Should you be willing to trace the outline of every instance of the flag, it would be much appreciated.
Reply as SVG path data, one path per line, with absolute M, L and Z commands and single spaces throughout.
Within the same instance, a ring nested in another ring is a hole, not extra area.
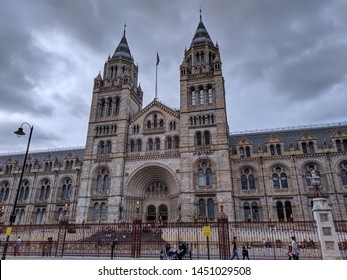
M 156 65 L 158 65 L 160 61 L 158 51 L 157 53 L 157 60 Z

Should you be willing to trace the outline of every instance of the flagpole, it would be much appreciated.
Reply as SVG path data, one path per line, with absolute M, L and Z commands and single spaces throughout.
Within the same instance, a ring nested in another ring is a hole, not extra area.
M 158 98 L 157 85 L 157 81 L 158 69 L 159 61 L 160 61 L 158 52 L 157 51 L 157 55 L 156 68 L 156 74 L 155 89 L 155 100 L 159 99 Z

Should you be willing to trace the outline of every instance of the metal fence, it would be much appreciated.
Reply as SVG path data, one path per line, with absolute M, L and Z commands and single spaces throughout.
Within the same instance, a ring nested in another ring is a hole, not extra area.
M 242 259 L 241 250 L 242 245 L 248 245 L 250 259 L 284 259 L 288 259 L 287 251 L 291 236 L 295 235 L 300 247 L 300 259 L 322 259 L 321 247 L 315 222 L 246 222 L 210 221 L 206 220 L 193 222 L 162 222 L 150 223 L 139 220 L 138 221 L 104 224 L 76 224 L 62 223 L 58 225 L 17 225 L 13 226 L 7 254 L 13 255 L 16 236 L 20 236 L 22 240 L 20 251 L 21 256 L 52 257 L 101 258 L 117 258 L 128 259 L 132 258 L 151 259 L 160 259 L 160 251 L 169 243 L 175 248 L 180 240 L 187 242 L 192 252 L 192 260 L 230 258 L 231 239 L 236 236 L 237 244 Z M 340 251 L 343 258 L 347 260 L 347 221 L 340 221 L 335 223 Z M 1 251 L 3 248 L 6 229 L 2 225 L 1 234 Z

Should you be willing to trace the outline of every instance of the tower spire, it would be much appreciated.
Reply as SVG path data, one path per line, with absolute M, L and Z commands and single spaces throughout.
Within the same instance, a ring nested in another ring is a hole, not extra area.
M 200 22 L 202 22 L 202 10 L 200 5 Z
M 126 34 L 126 22 L 125 20 L 124 29 L 123 36 L 127 35 Z

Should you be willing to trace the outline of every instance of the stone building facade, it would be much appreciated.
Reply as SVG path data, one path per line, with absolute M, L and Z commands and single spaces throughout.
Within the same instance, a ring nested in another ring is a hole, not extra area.
M 213 43 L 201 18 L 196 31 L 180 67 L 180 110 L 174 110 L 156 98 L 143 108 L 143 92 L 138 84 L 138 68 L 130 51 L 125 32 L 113 55 L 108 57 L 103 70 L 94 80 L 89 123 L 85 148 L 30 153 L 26 165 L 22 166 L 24 154 L 0 155 L 0 204 L 3 210 L 2 221 L 8 221 L 17 190 L 21 171 L 24 167 L 23 181 L 19 190 L 16 223 L 27 224 L 57 223 L 68 206 L 69 217 L 75 222 L 112 222 L 132 219 L 138 206 L 144 220 L 177 220 L 216 219 L 219 204 L 223 203 L 225 212 L 233 221 L 269 221 L 312 220 L 311 207 L 315 192 L 311 179 L 313 169 L 321 179 L 320 194 L 329 199 L 335 219 L 347 219 L 347 123 L 235 134 L 229 132 L 222 63 L 218 44 Z

